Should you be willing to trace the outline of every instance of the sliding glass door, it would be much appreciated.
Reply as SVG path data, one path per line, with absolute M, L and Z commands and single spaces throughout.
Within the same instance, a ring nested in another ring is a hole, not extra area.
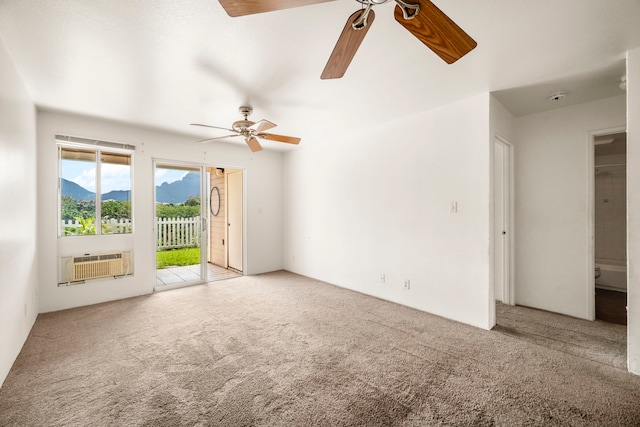
M 207 257 L 206 253 L 208 232 L 208 208 L 206 188 L 206 170 L 204 166 L 156 161 L 154 165 L 155 185 L 155 226 L 156 248 L 156 290 L 171 289 L 205 282 L 207 278 Z

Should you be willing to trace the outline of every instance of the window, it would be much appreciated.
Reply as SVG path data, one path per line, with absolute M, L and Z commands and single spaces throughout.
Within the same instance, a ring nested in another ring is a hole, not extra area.
M 131 168 L 132 162 L 131 150 L 121 150 L 78 144 L 68 144 L 60 143 L 60 137 L 57 136 L 59 161 L 59 200 L 60 236 L 67 236 L 106 234 L 124 234 L 132 232 L 131 198 L 132 178 Z M 95 146 L 98 141 L 91 141 Z

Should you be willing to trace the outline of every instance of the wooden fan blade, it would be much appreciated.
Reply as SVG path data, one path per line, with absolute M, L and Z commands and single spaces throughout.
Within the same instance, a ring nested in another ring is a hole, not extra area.
M 246 142 L 252 152 L 262 151 L 262 147 L 258 142 L 257 138 L 253 137 L 248 138 L 250 139 L 246 139 Z
M 273 11 L 326 2 L 333 1 L 335 0 L 219 0 L 220 3 L 229 16 L 234 17 Z
M 259 133 L 269 129 L 271 129 L 277 126 L 277 125 L 267 120 L 260 120 L 260 121 L 249 127 L 249 129 L 252 129 Z
M 224 130 L 231 132 L 236 132 L 236 131 L 232 129 L 215 126 L 211 125 L 207 125 L 203 124 L 192 123 L 191 125 L 217 129 Z
M 292 144 L 298 144 L 301 140 L 301 138 L 287 136 L 274 134 L 262 133 L 264 134 L 257 135 L 260 137 L 265 139 L 274 141 L 287 143 Z
M 211 138 L 206 139 L 197 141 L 199 143 L 206 143 L 221 139 L 229 138 L 230 137 L 235 137 L 239 135 L 237 134 L 231 134 L 233 135 L 228 135 Z
M 420 10 L 413 19 L 404 19 L 403 13 L 400 6 L 396 5 L 394 13 L 395 19 L 404 27 L 447 63 L 452 64 L 466 54 L 475 48 L 477 44 L 472 38 L 429 0 L 411 0 L 411 2 L 416 3 L 420 5 Z
M 352 24 L 364 11 L 364 9 L 357 11 L 350 16 L 338 40 L 321 76 L 321 79 L 331 79 L 340 78 L 344 75 L 354 56 L 375 18 L 375 14 L 373 10 L 369 10 L 368 24 L 361 29 L 357 30 L 353 28 Z

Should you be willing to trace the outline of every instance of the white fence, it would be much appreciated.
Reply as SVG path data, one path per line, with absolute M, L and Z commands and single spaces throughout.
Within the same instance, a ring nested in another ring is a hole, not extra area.
M 199 216 L 191 218 L 156 218 L 156 245 L 158 250 L 199 246 L 201 241 L 201 221 Z
M 93 223 L 93 217 L 83 223 L 76 220 L 61 220 L 63 234 L 64 236 L 73 235 L 87 235 L 96 234 L 96 226 L 94 221 Z M 101 230 L 101 234 L 120 234 L 131 233 L 131 220 L 127 219 L 109 219 L 102 221 Z
M 198 247 L 201 242 L 201 222 L 200 217 L 194 217 L 192 218 L 156 218 L 156 244 L 158 250 L 191 247 Z M 86 224 L 73 220 L 63 220 L 62 225 L 63 235 L 96 234 L 95 229 L 95 224 Z M 102 234 L 119 234 L 131 232 L 131 222 L 129 219 L 111 220 L 104 220 L 102 224 Z

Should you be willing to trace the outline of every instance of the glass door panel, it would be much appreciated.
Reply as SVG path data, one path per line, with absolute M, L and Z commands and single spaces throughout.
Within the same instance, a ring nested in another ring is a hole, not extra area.
M 156 290 L 170 289 L 204 282 L 206 278 L 205 270 L 207 230 L 207 217 L 202 214 L 203 206 L 207 206 L 204 191 L 204 167 L 198 166 L 156 162 L 154 167 L 155 201 L 156 272 Z

